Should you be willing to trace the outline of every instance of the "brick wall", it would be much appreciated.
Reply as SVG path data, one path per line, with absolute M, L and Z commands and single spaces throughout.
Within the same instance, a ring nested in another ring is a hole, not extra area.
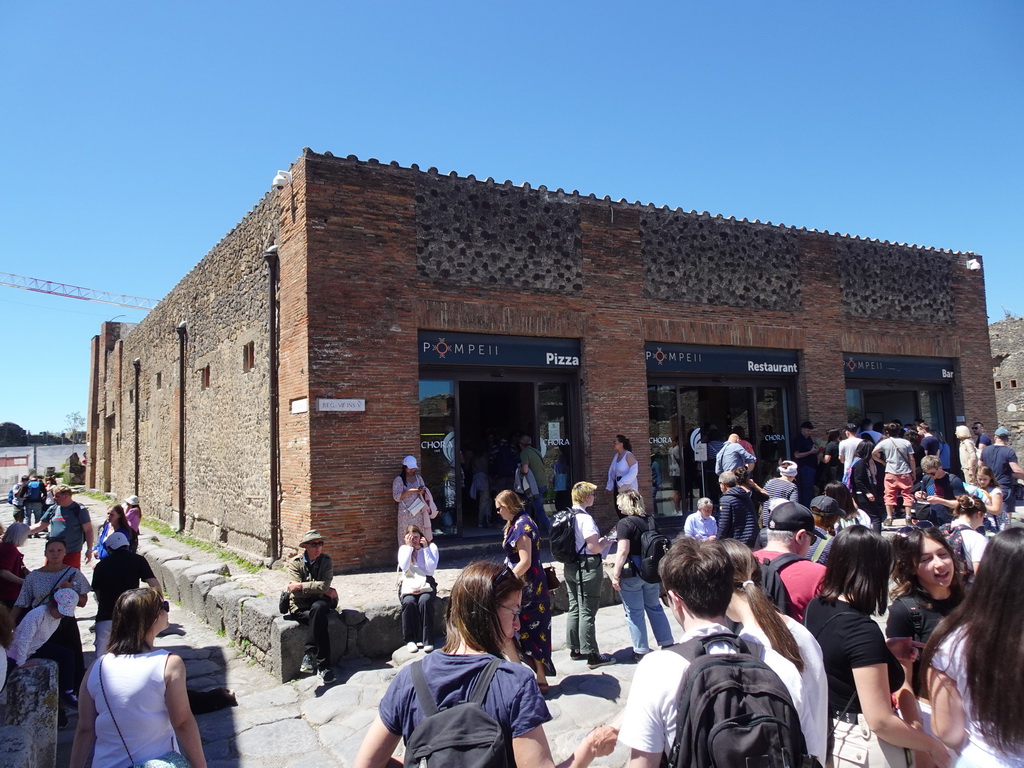
M 279 212 L 275 194 L 266 196 L 136 327 L 106 322 L 93 345 L 93 375 L 98 383 L 89 407 L 89 481 L 92 486 L 124 497 L 135 490 L 135 358 L 140 358 L 139 407 L 139 476 L 136 481 L 144 512 L 177 527 L 180 455 L 178 433 L 178 405 L 182 390 L 178 372 L 179 342 L 175 329 L 182 320 L 187 326 L 184 393 L 186 405 L 185 492 L 186 531 L 237 551 L 260 556 L 267 554 L 269 538 L 269 401 L 267 385 L 267 277 L 262 252 L 275 238 Z M 252 343 L 256 365 L 249 371 L 243 371 L 243 348 Z M 203 389 L 203 370 L 209 366 L 209 388 Z M 103 458 L 110 451 L 109 470 Z
M 794 422 L 809 418 L 825 429 L 846 422 L 842 353 L 959 358 L 953 410 L 988 421 L 994 418 L 982 273 L 965 270 L 958 255 L 805 231 L 552 191 L 426 174 L 416 169 L 305 152 L 293 166 L 293 183 L 265 200 L 123 341 L 119 378 L 124 393 L 133 357 L 143 357 L 144 501 L 169 520 L 176 513 L 175 326 L 181 318 L 189 321 L 186 472 L 189 524 L 243 551 L 265 553 L 267 537 L 266 270 L 260 254 L 275 231 L 280 250 L 280 425 L 282 538 L 291 549 L 309 526 L 320 528 L 340 569 L 392 562 L 396 509 L 389 490 L 403 455 L 419 455 L 417 332 L 423 330 L 579 339 L 583 474 L 603 488 L 615 433 L 628 435 L 642 458 L 649 437 L 644 342 L 792 349 L 801 352 Z M 919 283 L 919 300 L 941 310 L 890 316 L 891 301 L 849 294 L 851 264 L 868 263 L 898 272 L 920 270 L 931 258 L 947 280 Z M 121 444 L 113 476 L 118 487 L 127 481 L 130 418 L 123 398 L 104 397 L 89 423 L 95 449 L 99 421 L 118 403 Z M 226 374 L 246 338 L 256 343 L 258 376 Z M 228 521 L 208 502 L 233 480 L 253 501 L 230 502 Z M 363 398 L 365 413 L 320 413 L 317 398 Z M 198 370 L 209 363 L 220 392 L 198 392 Z M 596 511 L 603 528 L 614 518 L 605 496 Z M 153 391 L 153 373 L 164 372 L 164 390 Z M 649 464 L 641 460 L 641 484 L 650 487 Z

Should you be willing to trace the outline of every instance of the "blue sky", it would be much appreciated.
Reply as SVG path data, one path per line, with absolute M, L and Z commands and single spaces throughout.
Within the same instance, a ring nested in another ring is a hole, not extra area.
M 1024 4 L 1017 2 L 617 2 L 418 3 L 280 2 L 83 3 L 57 0 L 46 3 L 5 3 L 0 9 L 0 67 L 5 117 L 0 128 L 0 217 L 5 235 L 0 271 L 159 299 L 260 199 L 278 168 L 287 168 L 303 147 L 555 188 L 977 253 L 984 257 L 990 320 L 1024 311 L 1021 289 L 1021 211 L 1024 206 Z M 0 389 L 0 418 L 34 431 L 63 429 L 66 413 L 87 410 L 89 341 L 105 319 L 138 320 L 137 311 L 0 287 L 9 357 Z M 20 348 L 22 364 L 16 373 L 9 353 Z

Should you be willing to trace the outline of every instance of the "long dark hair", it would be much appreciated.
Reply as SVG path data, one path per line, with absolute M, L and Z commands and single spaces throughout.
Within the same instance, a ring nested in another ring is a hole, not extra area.
M 926 538 L 938 543 L 948 552 L 954 570 L 954 574 L 950 585 L 950 598 L 959 603 L 965 595 L 960 561 L 939 528 L 933 526 L 926 528 L 916 527 L 904 534 L 902 533 L 892 540 L 893 556 L 892 578 L 894 586 L 890 594 L 894 600 L 904 596 L 913 596 L 930 609 L 934 599 L 921 585 L 918 576 L 918 568 Z
M 822 599 L 833 604 L 842 597 L 853 607 L 865 615 L 882 614 L 886 608 L 886 594 L 892 559 L 892 549 L 887 540 L 873 530 L 860 525 L 853 525 L 842 530 L 833 540 L 824 576 L 819 586 L 817 596 Z
M 1024 591 L 1013 587 L 1024 567 L 1024 528 L 1011 528 L 1000 532 L 988 542 L 985 552 L 984 567 L 979 569 L 965 599 L 933 633 L 924 651 L 923 665 L 930 666 L 937 648 L 954 633 L 962 633 L 960 642 L 965 662 L 967 690 L 959 692 L 966 701 L 969 697 L 973 710 L 971 719 L 977 722 L 984 739 L 1002 754 L 1020 754 L 1024 747 L 1024 687 L 1019 683 L 1024 676 L 1024 645 L 1020 640 L 1024 633 Z
M 146 636 L 149 630 L 156 621 L 162 608 L 162 598 L 156 590 L 148 588 L 128 590 L 119 596 L 114 606 L 108 652 L 117 655 L 133 655 L 147 652 L 152 650 L 146 641 Z
M 870 460 L 874 449 L 874 444 L 869 437 L 864 437 L 855 449 L 855 457 L 865 460 Z
M 761 586 L 761 568 L 749 548 L 736 539 L 723 539 L 721 543 L 733 565 L 734 571 L 734 589 L 745 597 L 753 613 L 757 624 L 766 634 L 773 649 L 796 666 L 801 675 L 804 670 L 804 664 L 796 640 L 785 624 L 784 620 L 773 602 L 769 599 Z
M 446 628 L 446 643 L 442 651 L 450 654 L 458 650 L 461 641 L 474 650 L 485 652 L 502 658 L 504 642 L 498 610 L 501 604 L 510 594 L 523 591 L 525 584 L 511 569 L 490 561 L 477 561 L 467 566 L 461 571 L 452 588 L 445 616 Z
M 857 508 L 852 496 L 844 483 L 836 481 L 826 484 L 824 491 L 824 495 L 834 499 L 840 508 L 842 517 L 849 519 L 856 519 L 857 513 Z
M 623 435 L 617 434 L 615 437 L 616 441 L 620 442 L 625 450 L 632 453 L 632 447 L 629 439 Z

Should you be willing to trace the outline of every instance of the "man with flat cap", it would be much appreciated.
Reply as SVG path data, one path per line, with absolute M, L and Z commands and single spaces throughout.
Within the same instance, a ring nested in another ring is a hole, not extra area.
M 305 674 L 316 672 L 324 684 L 334 683 L 336 678 L 331 668 L 331 656 L 328 624 L 329 612 L 336 609 L 338 602 L 338 592 L 331 587 L 333 576 L 333 564 L 330 556 L 324 553 L 324 539 L 316 529 L 307 532 L 299 544 L 304 551 L 286 562 L 285 572 L 291 577 L 285 588 L 289 594 L 290 612 L 291 617 L 310 626 L 310 635 L 300 669 Z
M 766 592 L 782 610 L 797 621 L 802 622 L 805 609 L 815 594 L 825 572 L 825 567 L 805 558 L 816 536 L 814 516 L 809 508 L 794 502 L 785 502 L 773 508 L 768 525 L 767 544 L 765 548 L 753 553 L 762 568 L 762 583 Z

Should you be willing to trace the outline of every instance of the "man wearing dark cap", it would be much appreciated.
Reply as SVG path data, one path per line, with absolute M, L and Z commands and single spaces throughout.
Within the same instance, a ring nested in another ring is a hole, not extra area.
M 800 427 L 800 435 L 793 441 L 794 457 L 798 466 L 798 476 L 799 500 L 801 504 L 808 505 L 814 494 L 814 482 L 817 472 L 819 448 L 815 444 L 812 436 L 814 427 L 810 421 L 804 421 Z
M 825 567 L 805 558 L 816 537 L 814 517 L 810 509 L 798 503 L 786 502 L 775 507 L 772 511 L 768 526 L 768 541 L 766 547 L 753 553 L 762 567 L 762 581 L 767 593 L 779 604 L 784 596 L 785 612 L 797 621 L 802 622 L 805 609 L 815 594 L 825 572 Z M 783 595 L 773 594 L 770 588 L 775 579 L 781 581 Z
M 1000 518 L 1000 529 L 1006 527 L 1015 513 L 1015 501 L 1014 492 L 1017 478 L 1024 479 L 1024 475 L 1015 452 L 1009 445 L 1010 433 L 1005 427 L 995 429 L 993 443 L 981 451 L 980 462 L 991 469 L 1003 493 L 1003 506 Z
M 286 562 L 285 571 L 291 578 L 285 587 L 290 597 L 290 617 L 310 626 L 310 633 L 300 671 L 307 674 L 317 672 L 324 684 L 330 684 L 337 680 L 331 668 L 331 656 L 328 624 L 329 612 L 336 609 L 339 594 L 331 587 L 333 576 L 333 564 L 331 558 L 323 552 L 324 539 L 317 530 L 309 530 L 300 542 L 303 552 Z
M 828 496 L 820 495 L 811 500 L 811 510 L 814 517 L 817 537 L 810 548 L 806 557 L 811 561 L 826 566 L 834 534 L 835 526 L 841 516 L 841 512 L 837 500 Z

